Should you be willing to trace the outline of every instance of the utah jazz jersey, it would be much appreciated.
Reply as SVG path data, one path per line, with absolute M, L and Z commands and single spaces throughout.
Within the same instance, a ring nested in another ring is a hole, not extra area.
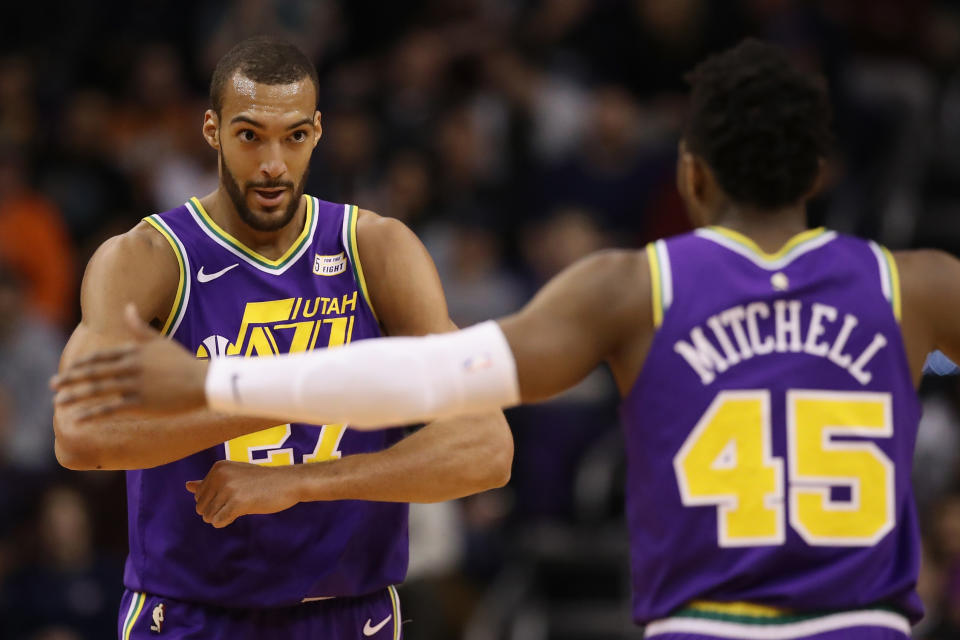
M 776 254 L 764 253 L 748 237 L 714 226 L 648 246 L 656 331 L 644 366 L 622 407 L 628 454 L 627 512 L 631 538 L 635 620 L 648 624 L 648 636 L 668 632 L 709 634 L 719 624 L 736 624 L 735 638 L 775 637 L 751 633 L 752 622 L 802 624 L 814 614 L 834 613 L 807 624 L 816 632 L 857 624 L 906 630 L 923 613 L 914 589 L 919 566 L 920 542 L 910 482 L 911 463 L 920 411 L 899 327 L 900 299 L 896 264 L 886 248 L 819 228 L 796 236 Z
M 365 432 L 347 429 L 345 425 L 284 424 L 238 438 L 158 468 L 127 472 L 130 551 L 125 568 L 125 585 L 129 590 L 226 607 L 268 607 L 300 603 L 303 599 L 368 594 L 404 580 L 408 550 L 406 504 L 351 501 L 301 503 L 277 514 L 243 516 L 221 530 L 205 523 L 196 512 L 194 497 L 184 488 L 185 481 L 203 479 L 217 460 L 231 460 L 271 466 L 317 463 L 353 454 L 382 450 L 402 437 L 397 430 Z M 306 216 L 303 231 L 285 254 L 273 261 L 246 247 L 218 226 L 195 197 L 176 209 L 144 219 L 168 240 L 181 268 L 180 287 L 163 331 L 201 358 L 256 357 L 334 347 L 381 335 L 357 255 L 357 208 L 306 197 Z

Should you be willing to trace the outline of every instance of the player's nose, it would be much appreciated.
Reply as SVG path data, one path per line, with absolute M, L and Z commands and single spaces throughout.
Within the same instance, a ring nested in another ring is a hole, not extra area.
M 260 171 L 265 177 L 272 178 L 277 178 L 286 173 L 287 169 L 283 155 L 281 146 L 277 143 L 272 145 L 267 145 L 260 163 Z

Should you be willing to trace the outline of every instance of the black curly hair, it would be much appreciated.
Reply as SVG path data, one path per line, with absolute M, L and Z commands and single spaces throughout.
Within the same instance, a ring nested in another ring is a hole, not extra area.
M 831 112 L 826 84 L 821 76 L 803 72 L 792 65 L 785 52 L 779 47 L 749 38 L 731 49 L 708 58 L 685 77 L 691 88 L 690 109 L 683 136 L 688 149 L 705 160 L 728 196 L 738 203 L 765 209 L 775 209 L 796 203 L 812 188 L 818 174 L 820 162 L 827 154 L 832 143 Z
M 237 71 L 254 82 L 272 85 L 294 83 L 306 77 L 310 77 L 318 101 L 319 84 L 317 71 L 314 65 L 302 51 L 294 45 L 281 39 L 269 36 L 255 36 L 242 41 L 236 45 L 218 61 L 212 76 L 209 93 L 212 108 L 219 115 L 222 109 L 224 91 L 227 83 Z

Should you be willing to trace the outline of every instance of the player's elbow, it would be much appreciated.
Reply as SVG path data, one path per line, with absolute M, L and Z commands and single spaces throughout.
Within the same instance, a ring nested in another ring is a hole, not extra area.
M 55 440 L 54 445 L 56 459 L 61 466 L 73 470 L 92 470 L 102 468 L 99 458 L 99 452 L 90 436 L 91 429 L 85 429 L 73 419 L 57 411 L 54 417 L 54 424 Z

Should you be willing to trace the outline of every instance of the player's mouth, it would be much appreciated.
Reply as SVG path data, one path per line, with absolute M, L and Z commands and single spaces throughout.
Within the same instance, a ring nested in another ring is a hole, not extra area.
M 259 188 L 253 189 L 256 201 L 261 206 L 265 208 L 272 208 L 280 205 L 286 192 L 286 188 L 282 187 L 276 188 Z

